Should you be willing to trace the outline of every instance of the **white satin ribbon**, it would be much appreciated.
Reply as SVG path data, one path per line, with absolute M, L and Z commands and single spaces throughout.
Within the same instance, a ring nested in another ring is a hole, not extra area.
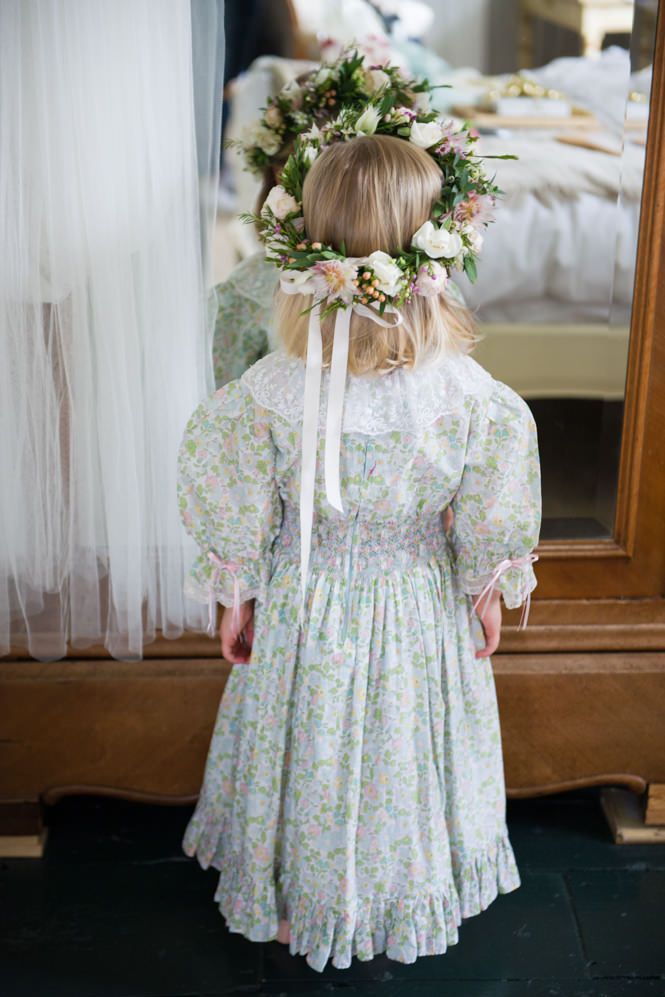
M 322 342 L 319 301 L 310 310 L 303 410 L 300 500 L 300 550 L 301 598 L 298 621 L 303 624 L 312 536 L 321 378 L 322 370 Z M 359 303 L 336 310 L 326 417 L 325 452 L 324 459 L 326 498 L 332 507 L 343 514 L 340 479 L 340 452 L 342 429 L 344 396 L 347 372 L 351 311 L 384 327 L 398 326 L 403 321 L 401 313 L 389 306 L 384 312 L 394 315 L 395 321 L 387 321 L 375 310 Z M 309 279 L 297 284 L 282 277 L 280 287 L 287 294 L 314 295 L 316 291 L 313 281 Z

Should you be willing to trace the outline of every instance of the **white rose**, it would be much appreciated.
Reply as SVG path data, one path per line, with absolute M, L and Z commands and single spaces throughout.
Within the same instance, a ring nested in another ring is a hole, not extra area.
M 417 293 L 425 297 L 431 297 L 440 294 L 444 289 L 448 280 L 447 273 L 444 267 L 434 261 L 432 261 L 427 264 L 422 265 L 419 269 L 416 281 L 416 287 Z
M 471 224 L 466 224 L 462 230 L 463 234 L 466 236 L 469 243 L 471 251 L 477 254 L 481 252 L 484 239 L 482 234 Z
M 271 189 L 261 209 L 262 214 L 267 207 L 277 219 L 284 219 L 287 215 L 300 209 L 300 205 L 293 196 L 288 193 L 280 184 Z
M 375 251 L 364 260 L 372 270 L 379 281 L 378 289 L 385 294 L 390 295 L 394 295 L 398 290 L 404 275 L 401 269 L 387 253 L 380 251 Z
M 462 241 L 460 235 L 441 227 L 437 227 L 430 221 L 426 221 L 412 237 L 412 245 L 434 259 L 443 258 L 451 259 L 457 256 L 462 248 Z
M 283 117 L 279 108 L 273 105 L 271 105 L 267 110 L 264 117 L 266 124 L 272 128 L 279 128 L 283 123 Z
M 409 139 L 412 143 L 421 148 L 427 149 L 433 146 L 442 140 L 444 133 L 440 123 L 437 121 L 426 123 L 422 123 L 414 122 L 411 127 Z
M 374 94 L 390 84 L 390 76 L 382 70 L 378 69 L 370 69 L 365 71 L 364 78 L 366 93 Z
M 380 120 L 380 113 L 376 108 L 370 105 L 366 109 L 357 120 L 355 126 L 356 135 L 370 135 L 374 133 Z

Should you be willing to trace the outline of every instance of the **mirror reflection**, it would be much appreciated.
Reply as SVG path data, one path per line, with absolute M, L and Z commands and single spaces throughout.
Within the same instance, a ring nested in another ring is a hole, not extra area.
M 270 96 L 353 41 L 365 52 L 368 65 L 398 63 L 411 76 L 424 76 L 436 85 L 436 107 L 444 116 L 468 120 L 480 134 L 477 150 L 481 155 L 515 154 L 518 160 L 494 160 L 497 182 L 505 193 L 486 235 L 476 284 L 461 274 L 454 279 L 465 301 L 475 312 L 483 339 L 473 355 L 495 376 L 522 394 L 532 409 L 538 426 L 543 488 L 543 539 L 592 539 L 612 536 L 647 125 L 657 0 L 500 0 L 474 0 L 461 6 L 451 0 L 293 0 L 289 2 L 228 4 L 224 139 L 215 262 L 219 315 L 213 352 L 218 386 L 234 377 L 272 346 L 270 325 L 271 275 L 251 264 L 260 246 L 251 227 L 237 220 L 237 212 L 252 211 L 278 177 L 251 175 L 228 142 L 244 140 Z

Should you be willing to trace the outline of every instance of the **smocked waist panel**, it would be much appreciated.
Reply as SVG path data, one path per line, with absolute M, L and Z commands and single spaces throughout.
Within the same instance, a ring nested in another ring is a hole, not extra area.
M 449 557 L 449 549 L 440 513 L 391 519 L 363 518 L 362 513 L 349 519 L 321 517 L 316 518 L 313 525 L 310 569 L 345 570 L 351 558 L 355 571 L 378 572 L 410 568 L 415 561 L 427 561 L 434 557 Z M 288 504 L 284 509 L 282 525 L 272 550 L 275 563 L 286 561 L 299 563 L 300 545 L 299 509 Z

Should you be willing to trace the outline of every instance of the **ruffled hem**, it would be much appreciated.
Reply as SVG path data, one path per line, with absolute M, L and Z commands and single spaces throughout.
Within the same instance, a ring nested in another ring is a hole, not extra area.
M 350 968 L 353 956 L 365 962 L 382 953 L 392 960 L 409 964 L 422 956 L 443 954 L 459 940 L 458 928 L 462 921 L 485 910 L 499 894 L 511 892 L 522 885 L 514 854 L 506 830 L 492 845 L 470 858 L 457 859 L 452 880 L 426 892 L 386 897 L 378 895 L 357 898 L 341 908 L 338 900 L 308 893 L 290 885 L 287 876 L 273 878 L 268 872 L 258 880 L 250 876 L 238 855 L 222 857 L 218 846 L 199 832 L 186 834 L 182 844 L 186 854 L 197 858 L 203 869 L 212 866 L 221 872 L 214 898 L 231 932 L 240 933 L 251 941 L 266 942 L 276 938 L 279 920 L 287 919 L 290 926 L 290 954 L 304 956 L 310 967 L 321 973 L 330 959 L 335 968 Z
M 459 898 L 462 918 L 468 918 L 476 915 L 486 909 L 496 898 L 499 893 L 509 893 L 521 885 L 519 871 L 507 831 L 498 837 L 491 846 L 469 859 L 460 860 L 457 864 L 458 870 L 455 874 L 455 884 Z

